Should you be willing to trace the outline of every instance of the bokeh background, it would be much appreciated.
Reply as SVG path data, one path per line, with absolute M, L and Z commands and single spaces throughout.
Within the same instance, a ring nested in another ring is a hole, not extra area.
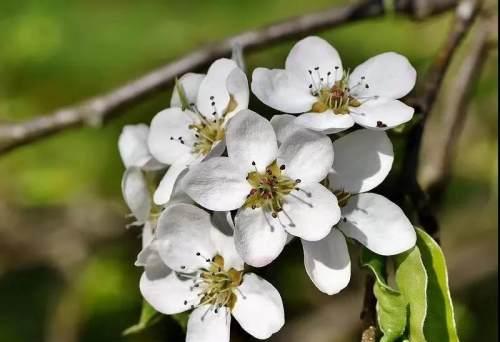
M 0 158 L 0 341 L 15 342 L 183 341 L 182 330 L 173 318 L 166 317 L 145 333 L 122 338 L 120 332 L 137 321 L 142 303 L 137 283 L 142 270 L 132 266 L 140 246 L 139 229 L 125 229 L 127 209 L 121 198 L 120 182 L 123 169 L 117 150 L 117 138 L 123 125 L 150 121 L 154 114 L 169 104 L 170 92 L 166 91 L 152 99 L 134 107 L 104 127 L 73 130 L 24 147 Z M 202 45 L 239 32 L 289 17 L 339 4 L 339 0 L 170 1 L 84 0 L 0 0 L 0 123 L 26 119 L 113 88 Z M 498 54 L 492 52 L 472 92 L 465 127 L 456 150 L 452 178 L 439 214 L 442 230 L 442 243 L 450 270 L 450 282 L 462 341 L 493 341 L 497 339 L 497 201 L 497 135 L 498 105 L 497 94 Z M 316 290 L 305 274 L 300 244 L 292 243 L 273 266 L 258 271 L 280 290 L 286 306 L 287 325 L 272 341 L 358 341 L 363 272 L 358 265 L 355 246 L 350 246 L 353 257 L 353 280 L 350 287 L 337 296 L 329 297 Z M 391 50 L 407 55 L 422 77 L 447 34 L 452 15 L 446 14 L 416 22 L 389 14 L 385 17 L 346 25 L 322 33 L 339 51 L 346 66 L 353 67 L 372 55 Z M 280 67 L 293 42 L 286 42 L 246 56 L 249 70 L 257 66 Z M 234 323 L 232 331 L 234 341 L 252 341 Z M 453 72 L 461 62 L 455 59 L 444 88 L 453 83 Z M 447 111 L 440 107 L 432 116 L 438 120 Z M 265 110 L 253 97 L 250 105 Z M 468 38 L 460 53 L 467 53 Z

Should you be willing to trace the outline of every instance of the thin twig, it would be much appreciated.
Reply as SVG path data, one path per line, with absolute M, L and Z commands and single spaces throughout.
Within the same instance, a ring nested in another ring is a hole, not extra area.
M 423 191 L 417 179 L 417 174 L 421 144 L 426 122 L 436 101 L 438 93 L 441 88 L 445 75 L 456 52 L 464 37 L 471 27 L 473 22 L 479 11 L 479 0 L 466 0 L 457 6 L 455 18 L 451 31 L 424 80 L 424 89 L 421 95 L 414 100 L 414 104 L 421 115 L 415 118 L 419 121 L 413 125 L 406 139 L 406 144 L 402 170 L 396 191 L 396 199 L 400 204 L 404 204 L 405 196 L 409 195 L 412 205 L 416 212 L 419 224 L 439 242 L 439 229 L 438 222 L 430 202 L 428 194 Z M 365 298 L 362 313 L 362 318 L 364 326 L 362 341 L 371 338 L 373 331 L 371 322 L 376 322 L 375 299 L 373 293 L 373 279 L 372 275 L 367 275 L 365 287 Z
M 363 323 L 363 330 L 361 338 L 361 342 L 375 342 L 376 338 L 377 328 L 376 299 L 373 292 L 373 288 L 375 283 L 375 278 L 370 274 L 368 274 L 365 279 L 365 290 L 364 294 L 363 307 L 361 312 L 360 317 Z
M 67 129 L 87 125 L 99 125 L 114 116 L 124 114 L 124 108 L 144 99 L 168 87 L 175 77 L 204 66 L 218 58 L 231 55 L 232 47 L 236 45 L 247 51 L 254 50 L 292 38 L 302 37 L 311 33 L 366 18 L 380 16 L 384 13 L 383 0 L 362 0 L 361 2 L 341 7 L 334 7 L 313 13 L 292 18 L 285 21 L 254 30 L 247 31 L 209 46 L 203 47 L 139 78 L 105 94 L 97 96 L 77 105 L 57 110 L 52 113 L 25 122 L 0 126 L 0 154 L 5 153 L 26 144 Z
M 426 157 L 423 169 L 425 178 L 421 181 L 423 189 L 428 193 L 433 206 L 439 205 L 442 199 L 443 194 L 448 184 L 451 171 L 451 166 L 455 153 L 457 143 L 464 126 L 468 107 L 473 89 L 480 76 L 489 51 L 492 46 L 490 42 L 492 31 L 492 27 L 496 27 L 497 17 L 480 21 L 468 48 L 469 53 L 462 62 L 446 95 L 445 100 L 443 121 L 438 123 L 437 127 L 433 127 L 433 131 L 440 132 L 436 136 L 432 137 L 433 143 L 432 151 Z M 429 134 L 424 134 L 422 146 L 426 146 L 426 140 L 431 138 Z
M 479 11 L 480 5 L 480 0 L 464 0 L 457 6 L 455 18 L 449 36 L 434 61 L 425 79 L 422 94 L 416 99 L 417 109 L 420 113 L 416 118 L 418 120 L 411 129 L 406 138 L 407 144 L 405 150 L 404 158 L 399 187 L 398 202 L 404 203 L 404 197 L 408 195 L 417 214 L 418 222 L 423 228 L 437 240 L 439 240 L 439 226 L 433 209 L 430 203 L 428 194 L 423 191 L 417 179 L 422 138 L 427 120 L 430 115 L 435 103 L 446 73 L 450 65 L 452 58 L 456 52 L 466 34 L 470 29 Z

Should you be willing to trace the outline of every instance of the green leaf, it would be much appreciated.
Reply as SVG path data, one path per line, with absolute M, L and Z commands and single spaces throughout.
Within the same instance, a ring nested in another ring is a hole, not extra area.
M 410 250 L 395 257 L 396 267 L 396 272 L 395 277 L 397 286 L 409 305 L 408 309 L 409 337 L 410 341 L 415 342 L 422 342 L 426 341 L 424 334 L 424 325 L 427 309 L 427 274 L 419 250 L 416 246 Z
M 381 342 L 393 342 L 403 335 L 406 329 L 407 321 L 407 307 L 408 307 L 406 299 L 400 294 L 389 290 L 378 282 L 376 282 L 373 289 L 375 297 L 377 298 L 377 303 L 376 307 L 378 323 L 380 329 L 384 334 L 380 341 Z
M 417 228 L 417 245 L 421 253 L 422 260 L 428 274 L 427 297 L 428 307 L 427 312 L 427 316 L 424 327 L 424 331 L 425 335 L 429 341 L 446 341 L 455 342 L 459 341 L 456 328 L 453 306 L 449 289 L 447 269 L 445 259 L 442 251 L 439 245 L 426 232 L 421 229 Z
M 146 301 L 143 301 L 142 309 L 140 318 L 138 323 L 128 328 L 122 333 L 124 336 L 141 332 L 146 329 L 158 322 L 163 316 L 152 308 Z
M 361 265 L 370 269 L 373 273 L 379 285 L 388 291 L 394 293 L 400 293 L 388 285 L 386 281 L 385 262 L 385 257 L 374 253 L 367 248 L 363 247 L 361 253 Z

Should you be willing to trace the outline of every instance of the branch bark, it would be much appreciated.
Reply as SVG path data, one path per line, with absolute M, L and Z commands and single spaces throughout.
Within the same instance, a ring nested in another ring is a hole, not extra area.
M 218 58 L 230 55 L 235 44 L 246 51 L 254 50 L 289 39 L 305 36 L 311 33 L 362 19 L 384 15 L 383 0 L 362 0 L 361 2 L 340 7 L 336 7 L 293 18 L 255 30 L 250 30 L 197 50 L 169 63 L 150 73 L 102 95 L 97 96 L 74 106 L 63 108 L 25 122 L 0 125 L 0 155 L 24 145 L 67 129 L 88 125 L 98 125 L 117 115 L 123 115 L 126 107 L 143 100 L 168 87 L 177 76 L 204 66 Z
M 492 46 L 491 41 L 492 32 L 497 25 L 497 17 L 493 17 L 486 20 L 481 20 L 476 29 L 471 43 L 468 47 L 469 53 L 462 62 L 455 76 L 452 84 L 445 95 L 444 115 L 441 122 L 438 122 L 432 130 L 440 133 L 432 137 L 428 133 L 423 136 L 423 146 L 429 145 L 432 138 L 432 150 L 427 153 L 420 177 L 423 189 L 428 193 L 433 205 L 439 205 L 448 184 L 452 164 L 458 139 L 464 127 L 465 122 L 472 91 L 480 75 Z
M 439 226 L 428 195 L 421 187 L 417 179 L 417 174 L 419 167 L 419 159 L 422 143 L 422 138 L 428 117 L 430 116 L 445 76 L 449 68 L 452 58 L 469 30 L 478 14 L 481 4 L 481 0 L 464 0 L 457 6 L 455 18 L 449 35 L 443 46 L 434 61 L 425 79 L 422 93 L 412 103 L 419 114 L 416 118 L 417 122 L 412 127 L 406 138 L 407 143 L 404 156 L 403 167 L 399 183 L 397 201 L 402 204 L 407 194 L 417 214 L 418 223 L 439 242 Z

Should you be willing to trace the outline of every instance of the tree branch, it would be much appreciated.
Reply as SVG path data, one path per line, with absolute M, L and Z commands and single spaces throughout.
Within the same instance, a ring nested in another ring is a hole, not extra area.
M 442 196 L 448 184 L 449 176 L 451 172 L 451 166 L 459 136 L 463 129 L 472 91 L 480 75 L 488 54 L 491 49 L 491 37 L 493 29 L 497 24 L 497 17 L 480 21 L 468 48 L 469 53 L 462 62 L 452 84 L 445 95 L 444 116 L 442 122 L 437 123 L 436 127 L 428 127 L 440 134 L 432 137 L 432 149 L 426 156 L 421 184 L 424 190 L 428 193 L 433 205 L 437 205 L 441 202 Z M 425 149 L 427 140 L 431 139 L 430 134 L 424 134 L 422 143 Z
M 383 0 L 362 0 L 361 2 L 341 7 L 336 7 L 293 18 L 255 30 L 250 30 L 234 36 L 209 46 L 203 47 L 162 67 L 105 94 L 97 96 L 77 105 L 61 109 L 25 122 L 0 125 L 0 154 L 5 153 L 26 144 L 54 134 L 67 129 L 87 125 L 98 125 L 116 115 L 122 115 L 125 107 L 143 100 L 168 87 L 175 77 L 204 66 L 218 58 L 230 55 L 234 45 L 238 46 L 246 51 L 255 50 L 288 39 L 302 36 L 346 23 L 366 18 L 379 16 L 384 13 Z
M 416 118 L 417 122 L 412 127 L 406 138 L 407 143 L 404 156 L 403 167 L 399 183 L 397 201 L 402 204 L 408 195 L 416 211 L 418 222 L 434 239 L 439 240 L 439 227 L 434 211 L 431 206 L 428 194 L 423 191 L 417 179 L 417 174 L 419 167 L 419 159 L 421 148 L 422 138 L 427 120 L 430 115 L 436 101 L 438 93 L 442 86 L 443 81 L 452 59 L 464 37 L 471 27 L 479 11 L 480 5 L 480 0 L 464 0 L 457 6 L 455 18 L 449 36 L 435 59 L 424 81 L 423 93 L 414 100 L 413 104 L 420 115 Z

